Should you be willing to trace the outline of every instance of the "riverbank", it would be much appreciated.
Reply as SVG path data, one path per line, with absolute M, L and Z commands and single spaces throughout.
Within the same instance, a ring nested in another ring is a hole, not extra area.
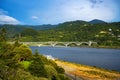
M 88 48 L 100 48 L 113 49 L 120 49 L 120 46 L 67 46 L 69 47 L 78 47 L 85 48 L 83 47 Z M 50 46 L 48 45 L 44 45 L 32 44 L 26 44 L 29 46 L 40 46 L 38 47 L 45 46 Z M 58 45 L 56 46 L 54 47 L 66 47 L 66 46 Z
M 80 78 L 80 80 L 120 80 L 120 72 L 112 71 L 104 69 L 93 67 L 79 64 L 68 62 L 58 60 L 54 61 L 60 66 L 64 68 L 66 73 L 78 78 Z
M 100 46 L 96 48 L 101 48 L 112 49 L 120 49 L 120 46 Z

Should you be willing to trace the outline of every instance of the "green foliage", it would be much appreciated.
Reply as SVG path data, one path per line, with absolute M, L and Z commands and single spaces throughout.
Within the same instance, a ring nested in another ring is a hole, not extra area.
M 16 73 L 12 73 L 10 76 L 6 77 L 6 79 L 4 80 L 49 80 L 47 78 L 37 77 L 36 77 L 32 75 L 28 72 L 25 71 L 21 69 L 19 69 L 14 72 Z M 14 75 L 14 76 L 13 77 L 13 75 Z
M 32 52 L 27 46 L 23 45 L 21 45 L 21 46 L 14 48 L 13 52 L 15 55 L 13 58 L 13 60 L 17 60 L 22 61 L 30 59 L 32 56 Z
M 7 33 L 6 34 L 8 38 L 17 38 L 19 36 L 14 36 L 18 34 L 25 29 L 27 29 L 25 27 L 18 25 L 9 25 L 5 24 L 7 25 L 0 25 L 0 29 L 3 28 L 7 30 Z M 13 41 L 13 40 L 12 39 L 12 41 Z
M 36 35 L 37 37 L 38 35 L 38 31 L 35 30 L 31 28 L 27 28 L 25 29 L 21 32 L 21 36 L 24 41 L 37 41 Z M 20 38 L 20 40 L 21 40 L 21 39 Z
M 1 79 L 5 79 L 7 76 L 6 72 L 8 72 L 8 69 L 9 67 L 5 65 L 4 60 L 3 62 L 0 58 L 0 77 Z
M 83 21 L 70 21 L 72 22 L 67 22 L 60 24 L 56 25 L 56 27 L 54 28 L 42 30 L 35 30 L 35 27 L 34 30 L 32 26 L 32 28 L 27 27 L 26 29 L 25 26 L 22 26 L 17 27 L 13 25 L 5 25 L 7 26 L 6 28 L 4 24 L 2 27 L 8 30 L 7 34 L 9 35 L 8 39 L 10 40 L 8 41 L 12 41 L 17 38 L 18 39 L 21 41 L 27 41 L 25 42 L 30 41 L 28 42 L 33 41 L 34 43 L 34 41 L 38 42 L 37 41 L 45 42 L 43 41 L 94 41 L 98 42 L 99 45 L 105 46 L 119 46 L 119 44 L 116 44 L 114 45 L 114 42 L 120 43 L 119 41 L 120 29 L 119 24 L 120 26 L 120 22 L 114 23 L 107 23 L 95 24 L 91 24 L 87 22 Z M 6 31 L 5 30 L 2 30 L 2 33 L 5 33 L 4 36 L 6 33 Z M 113 44 L 107 44 L 108 42 L 112 42 Z M 99 33 L 102 31 L 107 32 L 105 33 Z M 1 37 L 2 40 L 7 37 Z M 11 33 L 12 35 L 13 33 L 15 34 L 10 37 Z M 20 33 L 21 35 L 21 36 L 19 35 Z M 73 46 L 75 45 L 70 45 Z M 20 28 L 21 27 L 21 30 Z M 18 31 L 19 30 L 21 31 Z M 16 32 L 17 31 L 19 32 Z
M 39 77 L 46 77 L 47 79 L 47 76 L 48 78 L 47 73 L 44 66 L 44 59 L 42 58 L 45 58 L 41 55 L 40 55 L 36 52 L 33 56 L 31 64 L 29 67 L 29 70 L 31 74 L 36 76 Z
M 23 44 L 20 44 L 18 40 L 17 39 L 13 45 L 14 47 L 18 47 Z
M 62 69 L 58 67 L 56 63 L 54 61 L 50 60 L 49 60 L 45 57 L 44 56 L 39 54 L 37 50 L 36 49 L 35 54 L 32 54 L 32 51 L 25 45 L 20 44 L 17 40 L 14 44 L 8 44 L 5 40 L 1 42 L 0 43 L 0 79 L 3 80 L 60 80 L 60 79 L 58 75 L 58 73 L 62 73 Z
M 30 61 L 23 61 L 19 63 L 25 68 L 23 69 L 28 69 L 31 63 Z
M 11 53 L 12 47 L 12 45 L 8 44 L 5 42 L 0 42 L 0 58 L 9 58 L 10 56 L 9 52 L 10 53 Z M 9 55 L 9 56 L 8 57 L 8 55 Z
M 59 80 L 59 77 L 57 76 L 57 72 L 54 67 L 53 67 L 49 65 L 45 65 L 45 69 L 47 73 L 48 78 L 52 80 Z
M 0 29 L 0 42 L 2 42 L 6 41 L 6 34 L 7 32 L 5 28 L 1 28 L 3 29 Z
M 47 60 L 46 64 L 53 66 L 56 70 L 58 66 L 57 65 L 53 60 Z
M 36 61 L 32 62 L 29 68 L 30 73 L 35 76 L 40 77 L 44 77 L 48 78 L 47 73 L 43 64 L 39 64 L 39 62 L 34 62 Z
M 51 80 L 59 80 L 58 72 L 59 73 L 64 74 L 64 69 L 58 66 L 57 65 L 54 61 L 50 60 L 47 59 L 47 58 L 42 55 L 38 54 L 38 51 L 36 50 L 33 56 L 32 61 L 32 62 L 29 67 L 29 71 L 30 71 L 32 75 L 39 77 L 45 77 L 50 79 Z
M 47 30 L 41 30 L 36 32 L 33 30 L 34 32 L 30 34 L 29 33 L 29 29 L 28 32 L 24 32 L 23 30 L 24 35 L 25 34 L 22 38 L 21 36 L 21 41 L 42 41 L 40 42 L 45 41 L 95 41 L 99 43 L 99 45 L 101 45 L 110 46 L 111 44 L 106 45 L 106 43 L 110 41 L 113 42 L 117 42 L 119 43 L 120 27 L 119 28 L 120 23 L 119 22 L 117 23 L 110 23 L 96 24 L 92 24 L 82 21 L 70 21 L 72 22 L 67 22 L 60 24 L 57 25 L 56 28 L 51 29 Z M 99 33 L 102 31 L 107 32 L 105 33 Z M 115 46 L 120 46 L 116 44 L 115 44 Z M 111 32 L 110 30 L 111 28 Z M 34 33 L 34 37 L 33 35 Z
M 62 67 L 58 66 L 56 70 L 57 70 L 58 73 L 64 74 L 65 72 L 65 71 Z
M 28 28 L 26 29 L 22 32 L 23 37 L 24 36 L 34 36 L 38 35 L 37 31 L 31 28 Z
M 59 74 L 58 77 L 59 75 L 60 80 L 71 80 L 71 79 L 67 77 L 63 74 Z
M 47 60 L 45 57 L 36 53 L 35 53 L 32 58 L 33 62 L 36 63 L 44 65 Z

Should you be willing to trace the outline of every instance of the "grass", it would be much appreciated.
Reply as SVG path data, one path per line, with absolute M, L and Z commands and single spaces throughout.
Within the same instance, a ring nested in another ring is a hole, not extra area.
M 77 75 L 79 77 L 83 78 L 85 80 L 94 80 L 92 79 L 99 80 L 97 79 L 104 80 L 116 80 L 116 79 L 120 80 L 120 72 L 109 70 L 101 68 L 94 67 L 85 65 L 79 64 L 68 62 L 57 60 L 56 63 L 60 66 L 64 68 L 67 74 L 68 73 L 73 75 Z
M 96 69 L 107 72 L 115 73 L 118 74 L 116 73 L 120 74 L 120 72 L 114 70 L 110 70 L 108 69 L 102 68 L 95 66 L 90 66 L 82 64 L 79 64 L 71 62 L 67 62 L 62 60 L 57 60 L 63 62 L 70 64 L 73 64 L 79 67 L 81 66 L 82 67 L 91 68 L 92 69 Z
M 89 71 L 83 71 L 86 73 L 97 76 L 99 75 L 100 77 L 105 78 L 114 79 L 116 77 L 114 76 L 110 76 L 102 72 L 100 72 L 92 70 L 87 70 Z
M 29 65 L 30 67 L 31 62 L 29 61 L 23 61 L 19 63 L 26 69 L 28 69 Z

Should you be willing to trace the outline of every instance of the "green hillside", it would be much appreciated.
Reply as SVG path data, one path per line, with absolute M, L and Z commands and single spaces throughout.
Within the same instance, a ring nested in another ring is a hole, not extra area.
M 56 28 L 47 30 L 42 30 L 34 32 L 36 31 L 32 30 L 34 31 L 30 34 L 27 33 L 29 33 L 29 29 L 26 29 L 26 31 L 22 32 L 23 36 L 20 37 L 23 37 L 19 40 L 24 41 L 94 41 L 98 42 L 98 45 L 109 46 L 119 46 L 120 44 L 120 25 L 119 27 L 120 23 L 119 22 L 117 23 L 112 23 L 96 24 L 91 24 L 87 22 L 83 21 L 74 21 L 72 22 L 67 22 L 60 24 L 58 24 Z
M 64 75 L 64 71 L 65 72 L 63 68 L 57 65 L 53 60 L 49 59 L 48 59 L 42 55 L 38 53 L 37 49 L 33 54 L 30 48 L 28 46 L 21 44 L 17 41 L 15 43 L 11 44 L 8 43 L 6 37 L 5 38 L 6 33 L 5 29 L 1 29 L 0 32 L 1 32 L 0 39 L 0 80 L 71 80 L 66 76 Z
M 41 42 L 48 41 L 94 41 L 98 43 L 98 45 L 105 46 L 118 46 L 119 48 L 120 44 L 120 22 L 110 23 L 91 24 L 91 23 L 83 21 L 77 20 L 79 21 L 75 21 L 67 22 L 56 25 L 56 27 L 45 30 L 36 30 L 32 28 L 23 28 L 25 29 L 20 32 L 19 31 L 19 36 L 18 33 L 13 36 L 21 41 L 29 41 L 27 42 L 34 41 L 38 42 L 41 41 Z M 13 39 L 8 39 L 11 40 L 13 41 Z

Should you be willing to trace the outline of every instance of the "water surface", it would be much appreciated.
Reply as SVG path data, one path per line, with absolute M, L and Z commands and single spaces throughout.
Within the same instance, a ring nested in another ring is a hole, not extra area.
M 39 52 L 44 55 L 51 55 L 56 58 L 67 61 L 72 62 L 83 64 L 93 66 L 95 66 L 108 69 L 113 70 L 115 70 L 120 71 L 120 49 L 111 49 L 95 48 L 88 48 L 72 47 L 52 47 L 48 46 L 42 47 L 32 46 L 30 47 L 34 53 L 35 48 L 36 50 L 37 48 Z

